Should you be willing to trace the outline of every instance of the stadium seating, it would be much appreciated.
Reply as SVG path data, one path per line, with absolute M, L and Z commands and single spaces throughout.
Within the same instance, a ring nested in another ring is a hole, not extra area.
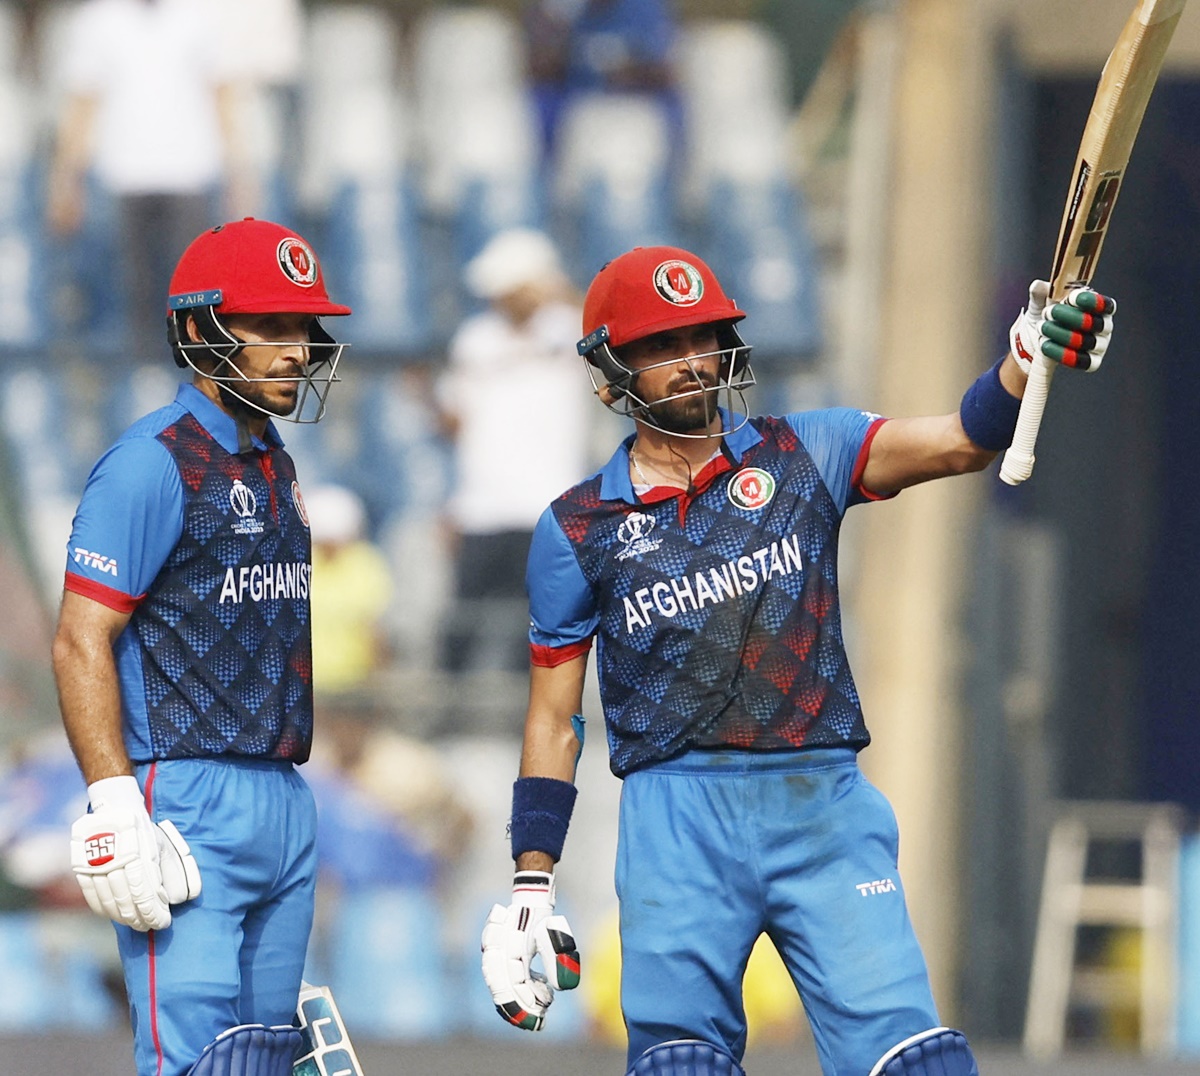
M 301 192 L 316 223 L 309 236 L 320 250 L 328 283 L 334 294 L 355 312 L 336 328 L 340 338 L 354 341 L 356 359 L 368 354 L 393 359 L 418 353 L 428 346 L 431 329 L 418 219 L 409 157 L 408 106 L 398 88 L 397 41 L 385 13 L 365 5 L 347 5 L 320 10 L 313 15 L 308 42 L 308 69 L 315 74 L 306 88 L 304 173 Z
M 686 105 L 689 149 L 683 200 L 697 235 L 697 246 L 708 254 L 729 290 L 750 316 L 747 332 L 759 355 L 813 355 L 821 341 L 819 270 L 802 193 L 789 175 L 786 155 L 789 97 L 783 48 L 767 30 L 750 20 L 700 20 L 686 28 L 680 50 L 680 78 Z
M 461 288 L 461 269 L 494 233 L 508 227 L 543 224 L 537 120 L 524 82 L 525 56 L 518 26 L 506 12 L 482 7 L 429 8 L 413 33 L 413 81 L 423 209 L 435 227 L 426 260 L 442 309 L 438 335 L 444 340 L 471 303 Z
M 0 140 L 0 348 L 25 355 L 38 350 L 45 342 L 47 328 L 45 279 L 42 270 L 45 263 L 45 251 L 39 217 L 38 187 L 40 182 L 35 159 L 36 128 L 34 120 L 35 89 L 19 71 L 17 49 L 17 22 L 14 8 L 8 4 L 0 5 L 0 131 L 5 135 Z
M 565 217 L 575 223 L 567 244 L 576 276 L 587 280 L 604 263 L 632 246 L 681 242 L 675 221 L 669 170 L 670 152 L 670 122 L 663 104 L 648 95 L 596 94 L 577 95 L 564 108 L 556 151 L 554 197 Z

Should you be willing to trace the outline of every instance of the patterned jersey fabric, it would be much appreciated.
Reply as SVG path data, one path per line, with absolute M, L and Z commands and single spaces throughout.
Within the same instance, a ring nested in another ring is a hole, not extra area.
M 531 640 L 538 647 L 569 648 L 594 632 L 599 640 L 598 665 L 613 771 L 619 775 L 697 747 L 762 751 L 831 746 L 861 748 L 870 741 L 842 641 L 837 581 L 838 532 L 846 505 L 871 496 L 855 487 L 855 476 L 879 417 L 842 408 L 783 418 L 760 418 L 727 439 L 725 454 L 709 464 L 692 494 L 638 502 L 628 482 L 628 447 L 623 445 L 607 468 L 557 499 L 540 523 L 530 558 Z
M 311 648 L 308 605 L 311 559 L 309 530 L 293 465 L 271 426 L 266 441 L 239 455 L 235 423 L 192 387 L 184 385 L 176 402 L 136 423 L 98 463 L 86 487 L 70 541 L 66 587 L 133 615 L 115 648 L 122 688 L 126 744 L 134 762 L 228 754 L 301 762 L 308 758 L 312 732 Z

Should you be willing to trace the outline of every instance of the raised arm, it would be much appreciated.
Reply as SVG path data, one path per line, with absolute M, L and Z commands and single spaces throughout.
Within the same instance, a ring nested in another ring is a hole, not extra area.
M 1000 448 L 984 447 L 972 440 L 964 428 L 962 414 L 958 411 L 940 416 L 892 419 L 882 425 L 872 443 L 862 481 L 867 489 L 880 494 L 892 493 L 916 484 L 938 478 L 983 470 L 996 456 Z M 1012 406 L 1014 417 L 1025 386 L 1026 376 L 1009 354 L 999 366 L 999 386 L 1014 403 L 997 398 L 998 407 Z
M 1011 442 L 1033 357 L 1039 353 L 1067 367 L 1090 372 L 1099 368 L 1111 340 L 1115 301 L 1086 289 L 1074 289 L 1063 302 L 1047 305 L 1048 285 L 1043 281 L 1032 282 L 1028 302 L 1009 330 L 1010 352 L 1001 362 L 981 376 L 967 391 L 958 412 L 940 416 L 889 420 L 880 428 L 871 444 L 861 483 L 873 493 L 886 494 L 936 478 L 982 470 Z

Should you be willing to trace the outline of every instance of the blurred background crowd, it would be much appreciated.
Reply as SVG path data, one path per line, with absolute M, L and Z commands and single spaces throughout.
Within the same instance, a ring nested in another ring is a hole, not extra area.
M 170 268 L 190 238 L 213 223 L 250 214 L 288 223 L 319 251 L 331 295 L 355 311 L 331 329 L 351 345 L 322 423 L 286 432 L 312 519 L 317 752 L 305 771 L 319 798 L 324 876 L 308 979 L 331 983 L 351 1028 L 383 1039 L 505 1034 L 477 973 L 479 927 L 510 875 L 505 829 L 527 686 L 524 556 L 540 509 L 604 460 L 626 430 L 598 404 L 575 348 L 583 288 L 606 260 L 635 245 L 672 242 L 700 252 L 748 314 L 760 412 L 845 403 L 894 414 L 950 410 L 965 384 L 999 354 L 1029 278 L 1045 273 L 1072 159 L 1100 64 L 1127 11 L 1053 0 L 1072 41 L 1058 48 L 1008 0 L 377 0 L 0 0 L 0 914 L 0 976 L 25 986 L 0 1015 L 4 1029 L 107 1029 L 125 1020 L 108 924 L 87 915 L 66 865 L 66 835 L 86 796 L 58 727 L 47 660 L 72 511 L 93 460 L 131 420 L 174 396 L 163 309 Z M 1149 1046 L 1200 1051 L 1200 863 L 1190 829 L 1200 805 L 1200 670 L 1185 658 L 1200 642 L 1196 504 L 1182 503 L 1200 381 L 1179 363 L 1188 321 L 1160 311 L 1198 282 L 1197 255 L 1179 238 L 1200 216 L 1195 165 L 1200 148 L 1200 28 L 1181 27 L 1183 61 L 1157 94 L 1119 216 L 1101 286 L 1123 303 L 1117 346 L 1098 383 L 1061 391 L 1033 489 L 905 494 L 906 507 L 877 508 L 900 538 L 852 529 L 847 541 L 851 657 L 860 671 L 879 773 L 912 836 L 905 869 L 945 1009 L 975 1036 L 1005 1041 L 1022 1035 L 1047 837 L 1062 800 L 1173 805 L 1170 1033 Z M 586 959 L 581 995 L 556 1004 L 547 1036 L 620 1042 L 612 869 L 619 783 L 608 774 L 596 698 L 577 811 L 558 888 Z M 1145 964 L 1144 939 L 1132 928 L 1081 935 L 1079 953 L 1127 977 L 1132 990 L 1072 1001 L 1070 1035 L 1147 1046 L 1135 972 Z M 768 949 L 753 960 L 745 989 L 753 1042 L 802 1040 L 804 1019 Z M 1141 863 L 1128 848 L 1112 854 L 1115 870 L 1137 877 Z

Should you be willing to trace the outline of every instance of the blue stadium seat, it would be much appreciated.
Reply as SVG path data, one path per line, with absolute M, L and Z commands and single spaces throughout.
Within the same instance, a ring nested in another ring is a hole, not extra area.
M 318 8 L 310 22 L 307 48 L 312 77 L 305 86 L 303 118 L 305 158 L 296 196 L 315 222 L 307 234 L 319 251 L 331 295 L 354 310 L 354 315 L 331 326 L 337 338 L 352 343 L 351 360 L 367 356 L 400 357 L 423 351 L 429 344 L 430 322 L 423 249 L 409 156 L 408 103 L 398 87 L 394 33 L 386 13 L 361 3 Z
M 517 21 L 507 12 L 479 6 L 441 6 L 427 11 L 416 25 L 413 40 L 414 117 L 421 161 L 421 204 L 424 215 L 436 225 L 439 240 L 426 246 L 431 275 L 437 282 L 438 307 L 435 334 L 443 344 L 470 305 L 462 286 L 462 268 L 496 232 L 513 226 L 544 226 L 540 185 L 541 148 L 537 116 L 525 82 L 524 44 Z
M 344 177 L 333 194 L 318 247 L 331 293 L 355 311 L 349 318 L 338 320 L 334 335 L 352 343 L 352 359 L 364 353 L 393 357 L 418 353 L 428 346 L 431 330 L 422 264 L 423 257 L 412 189 L 404 174 L 383 175 L 369 178 Z
M 340 891 L 329 943 L 329 984 L 352 1037 L 359 1034 L 380 1038 L 442 1038 L 453 1030 L 453 1014 L 460 1001 L 449 993 L 442 942 L 442 914 L 436 894 L 431 887 L 360 885 Z
M 46 256 L 40 194 L 41 180 L 34 151 L 32 92 L 6 68 L 6 61 L 0 55 L 0 130 L 6 134 L 0 142 L 0 345 L 7 354 L 30 354 L 44 345 L 49 325 L 45 274 Z
M 69 951 L 47 943 L 47 933 L 38 912 L 12 912 L 0 914 L 0 976 L 6 982 L 20 986 L 8 991 L 4 1005 L 0 1007 L 0 1033 L 21 1034 L 56 1028 L 77 1031 L 99 1031 L 111 1028 L 121 1016 L 104 984 L 101 966 L 83 946 L 76 946 Z
M 409 516 L 433 515 L 440 511 L 451 485 L 451 458 L 447 444 L 439 435 L 432 416 L 417 386 L 408 381 L 417 375 L 398 369 L 367 375 L 359 389 L 356 415 L 362 438 L 354 488 L 366 500 L 369 515 L 376 524 Z
M 782 179 L 761 183 L 716 182 L 706 203 L 699 245 L 718 273 L 727 291 L 748 314 L 745 335 L 758 357 L 811 355 L 819 349 L 822 338 L 819 270 L 815 247 L 810 235 L 803 194 Z
M 588 281 L 607 260 L 635 246 L 680 242 L 669 163 L 671 158 L 671 116 L 662 102 L 649 96 L 595 93 L 576 96 L 563 110 L 551 182 L 555 203 L 566 220 L 568 256 L 576 279 Z
M 759 357 L 781 354 L 790 357 L 814 353 L 821 345 L 820 272 L 803 194 L 793 180 L 787 153 L 790 98 L 786 52 L 780 40 L 761 24 L 748 19 L 704 19 L 693 22 L 682 36 L 679 60 L 680 81 L 688 116 L 688 159 L 683 186 L 698 251 L 704 252 L 733 298 L 747 311 L 746 336 Z

